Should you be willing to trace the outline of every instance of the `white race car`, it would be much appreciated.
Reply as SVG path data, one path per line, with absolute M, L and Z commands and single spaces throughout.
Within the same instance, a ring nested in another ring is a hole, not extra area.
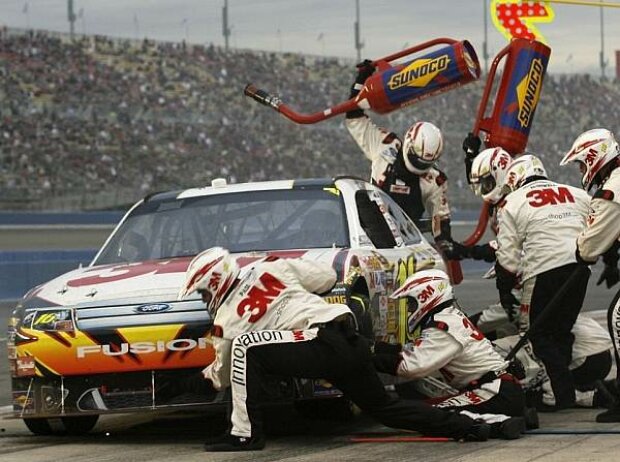
M 177 302 L 177 295 L 190 259 L 201 251 L 216 245 L 230 249 L 243 267 L 268 254 L 286 258 L 307 258 L 331 262 L 340 280 L 325 300 L 349 304 L 356 315 L 360 331 L 369 338 L 403 343 L 408 339 L 406 306 L 387 297 L 401 282 L 422 266 L 444 268 L 442 259 L 413 223 L 390 197 L 364 180 L 344 177 L 332 179 L 281 181 L 229 185 L 217 180 L 209 187 L 154 194 L 138 202 L 127 213 L 88 266 L 71 271 L 31 290 L 19 303 L 9 320 L 8 345 L 14 412 L 36 434 L 51 434 L 59 430 L 66 433 L 90 431 L 100 414 L 115 412 L 144 412 L 169 406 L 186 407 L 209 404 L 214 398 L 188 393 L 160 403 L 155 391 L 161 381 L 199 371 L 214 359 L 209 335 L 213 321 L 197 295 Z M 277 393 L 287 399 L 306 399 L 340 394 L 319 381 L 300 380 L 286 388 L 278 380 Z

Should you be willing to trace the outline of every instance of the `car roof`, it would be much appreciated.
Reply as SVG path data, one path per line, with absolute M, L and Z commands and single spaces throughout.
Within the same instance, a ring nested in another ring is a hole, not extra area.
M 226 184 L 181 190 L 162 192 L 151 194 L 144 199 L 145 202 L 165 202 L 196 197 L 253 191 L 270 190 L 301 189 L 309 189 L 331 187 L 335 186 L 336 181 L 344 179 L 359 181 L 366 181 L 359 178 L 351 176 L 340 176 L 333 178 L 317 178 L 255 182 Z

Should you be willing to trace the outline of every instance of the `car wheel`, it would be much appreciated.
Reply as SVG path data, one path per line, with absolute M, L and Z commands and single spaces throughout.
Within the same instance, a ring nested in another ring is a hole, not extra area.
M 90 415 L 86 416 L 78 416 L 54 418 L 31 418 L 23 419 L 26 426 L 34 435 L 79 435 L 87 433 L 94 428 L 98 420 L 99 415 Z
M 352 293 L 350 297 L 349 306 L 356 318 L 359 332 L 365 337 L 370 340 L 374 340 L 374 334 L 372 316 L 370 310 L 370 299 L 366 294 L 360 293 Z

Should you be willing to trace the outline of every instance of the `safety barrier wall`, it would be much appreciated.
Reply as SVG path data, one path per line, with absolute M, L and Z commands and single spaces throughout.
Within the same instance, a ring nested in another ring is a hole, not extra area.
M 31 288 L 78 267 L 80 264 L 85 265 L 89 263 L 96 253 L 96 249 L 84 250 L 22 251 L 0 251 L 0 300 L 15 300 L 20 298 Z

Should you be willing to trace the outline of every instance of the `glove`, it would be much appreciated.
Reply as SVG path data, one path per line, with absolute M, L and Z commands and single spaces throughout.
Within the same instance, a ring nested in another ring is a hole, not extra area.
M 402 344 L 394 344 L 380 341 L 376 341 L 374 345 L 374 353 L 378 355 L 383 354 L 399 354 L 402 350 Z
M 350 92 L 349 99 L 354 98 L 360 91 L 363 85 L 368 78 L 373 74 L 376 69 L 372 61 L 367 59 L 357 65 L 358 73 L 356 77 L 355 81 L 351 88 Z
M 606 264 L 604 269 L 601 275 L 596 284 L 598 286 L 605 282 L 608 289 L 612 287 L 620 281 L 620 272 L 617 265 Z
M 486 262 L 495 262 L 495 250 L 488 244 L 484 245 L 475 245 L 470 248 L 471 258 L 475 260 L 483 260 Z
M 398 367 L 403 358 L 399 353 L 392 354 L 388 353 L 384 353 L 380 354 L 373 354 L 372 359 L 375 369 L 379 372 L 385 373 L 396 376 L 397 374 Z
M 435 242 L 436 246 L 444 257 L 449 260 L 462 260 L 465 255 L 466 247 L 459 243 L 452 241 L 453 240 L 442 239 Z
M 496 271 L 496 286 L 499 292 L 500 303 L 508 316 L 510 321 L 513 322 L 520 307 L 520 303 L 512 293 L 512 290 L 515 286 L 517 282 L 516 276 L 504 268 L 496 261 L 495 269 Z
M 481 141 L 479 137 L 470 132 L 464 140 L 462 146 L 464 152 L 467 159 L 472 159 L 477 156 L 480 150 L 481 145 Z

